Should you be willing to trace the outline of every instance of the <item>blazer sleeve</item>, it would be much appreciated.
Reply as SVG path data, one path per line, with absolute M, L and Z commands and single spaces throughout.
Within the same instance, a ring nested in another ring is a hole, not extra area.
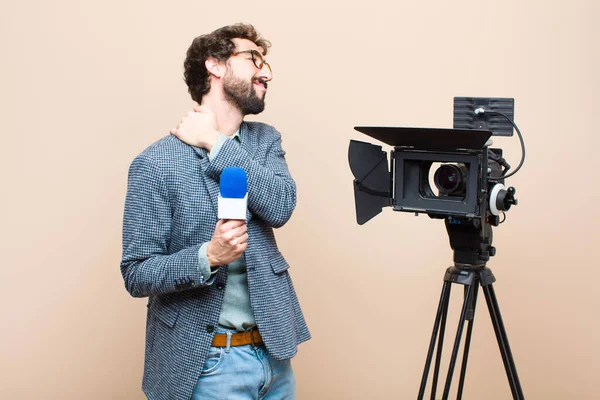
M 123 225 L 123 255 L 120 266 L 126 288 L 133 297 L 143 297 L 185 290 L 212 283 L 213 279 L 204 276 L 200 270 L 198 256 L 201 243 L 169 255 L 169 247 L 172 218 L 172 211 L 167 187 L 160 168 L 150 156 L 142 154 L 132 162 L 129 171 Z
M 280 134 L 274 130 L 273 139 L 268 147 L 266 157 L 263 164 L 253 159 L 249 153 L 233 140 L 227 140 L 223 145 L 216 156 L 211 162 L 206 171 L 207 175 L 218 181 L 224 168 L 234 166 L 243 168 L 247 174 L 248 180 L 248 207 L 251 212 L 258 216 L 270 226 L 276 228 L 283 226 L 290 218 L 296 206 L 296 185 L 289 172 L 285 158 L 285 152 L 282 148 Z

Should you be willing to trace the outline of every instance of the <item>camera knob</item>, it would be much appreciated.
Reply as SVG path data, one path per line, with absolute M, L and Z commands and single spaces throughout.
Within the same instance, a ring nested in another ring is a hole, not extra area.
M 517 205 L 518 203 L 517 199 L 514 196 L 517 190 L 513 187 L 509 187 L 506 193 L 503 201 L 505 208 L 505 210 L 508 210 L 511 206 L 512 205 Z

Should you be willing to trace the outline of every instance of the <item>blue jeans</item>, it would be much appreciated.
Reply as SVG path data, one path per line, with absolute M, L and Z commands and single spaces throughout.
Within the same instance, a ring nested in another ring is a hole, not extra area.
M 206 361 L 193 393 L 191 400 L 281 400 L 285 399 L 295 400 L 295 379 L 290 360 L 278 361 L 273 359 L 267 352 L 264 346 L 255 346 L 251 344 L 242 346 L 211 347 Z M 234 331 L 218 327 L 217 333 L 234 333 Z

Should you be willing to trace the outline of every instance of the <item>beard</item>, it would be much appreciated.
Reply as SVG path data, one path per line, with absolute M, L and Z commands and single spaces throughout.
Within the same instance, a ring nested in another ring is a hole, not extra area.
M 228 102 L 238 109 L 239 109 L 242 115 L 258 114 L 264 110 L 265 106 L 264 98 L 259 98 L 254 89 L 254 83 L 253 82 L 258 80 L 257 78 L 253 78 L 250 82 L 245 81 L 233 75 L 234 74 L 229 69 L 223 79 L 223 89 L 226 101 Z

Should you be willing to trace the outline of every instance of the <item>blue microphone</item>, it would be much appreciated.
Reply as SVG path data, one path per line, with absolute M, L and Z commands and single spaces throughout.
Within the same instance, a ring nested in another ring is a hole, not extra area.
M 245 220 L 247 208 L 247 176 L 244 170 L 238 167 L 228 167 L 223 170 L 220 177 L 220 192 L 218 198 L 218 219 L 230 219 Z

